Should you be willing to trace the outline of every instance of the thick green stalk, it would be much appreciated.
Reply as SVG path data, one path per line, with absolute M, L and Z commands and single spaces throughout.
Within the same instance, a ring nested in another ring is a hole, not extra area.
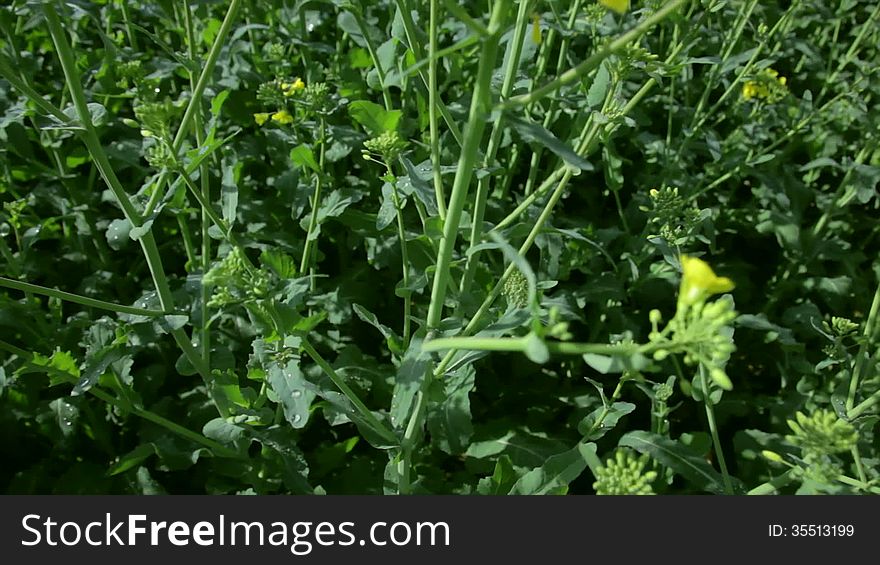
M 857 354 L 854 367 L 852 372 L 846 404 L 846 408 L 848 413 L 853 411 L 861 377 L 869 357 L 869 349 L 874 343 L 878 313 L 880 313 L 880 283 L 878 283 L 864 328 L 862 337 L 862 341 Z
M 508 45 L 506 67 L 500 95 L 502 99 L 507 98 L 512 90 L 519 66 L 520 58 L 527 28 L 529 24 L 529 14 L 532 2 L 528 0 L 521 0 L 512 38 Z M 470 248 L 476 247 L 481 241 L 483 234 L 483 224 L 492 175 L 486 175 L 478 181 L 472 216 L 470 239 Z M 503 113 L 494 121 L 483 163 L 486 168 L 493 164 L 502 139 L 503 128 Z M 460 283 L 460 294 L 465 295 L 470 287 L 478 265 L 479 253 L 475 252 L 468 255 L 464 274 Z
M 485 337 L 460 337 L 438 338 L 427 341 L 422 345 L 422 351 L 429 352 L 447 350 L 462 350 L 508 352 L 525 352 L 530 341 L 527 335 L 526 337 L 499 337 L 495 338 Z M 601 343 L 585 343 L 550 341 L 546 341 L 545 345 L 549 353 L 553 354 L 568 355 L 599 354 L 606 355 L 631 355 L 646 348 L 634 344 L 630 346 L 624 345 Z
M 131 315 L 156 317 L 165 315 L 171 313 L 161 311 L 122 305 L 112 303 L 66 292 L 55 289 L 9 279 L 4 277 L 0 277 L 0 287 L 4 287 L 47 296 L 88 307 L 94 308 Z
M 431 297 L 427 319 L 427 327 L 432 330 L 440 324 L 448 283 L 451 276 L 449 270 L 456 241 L 461 217 L 476 163 L 486 119 L 491 109 L 491 98 L 490 83 L 495 64 L 504 16 L 508 4 L 508 0 L 497 0 L 489 24 L 490 35 L 483 43 L 476 82 L 470 108 L 468 123 L 466 128 L 464 141 L 454 180 L 436 264 Z

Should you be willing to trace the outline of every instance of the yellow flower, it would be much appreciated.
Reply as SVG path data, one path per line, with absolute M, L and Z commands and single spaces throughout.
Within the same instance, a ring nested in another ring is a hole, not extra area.
M 256 123 L 261 126 L 269 119 L 270 115 L 270 113 L 256 113 L 253 115 Z
M 305 88 L 305 84 L 300 78 L 296 78 L 293 83 L 282 82 L 280 85 L 282 92 L 285 97 L 289 97 L 304 89 Z
M 286 110 L 280 110 L 271 115 L 272 120 L 281 124 L 289 124 L 293 122 L 293 116 Z
M 729 292 L 735 286 L 732 280 L 726 277 L 718 277 L 707 263 L 698 258 L 682 255 L 681 260 L 683 275 L 680 289 L 679 300 L 687 304 L 694 304 L 703 300 L 711 295 Z
M 620 14 L 624 14 L 629 8 L 629 0 L 599 0 L 600 4 Z

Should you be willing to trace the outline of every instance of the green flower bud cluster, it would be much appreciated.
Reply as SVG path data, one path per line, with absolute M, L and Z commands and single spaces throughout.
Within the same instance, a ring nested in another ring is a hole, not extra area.
M 303 98 L 305 105 L 316 112 L 323 113 L 330 109 L 330 88 L 328 84 L 324 82 L 315 82 L 306 86 L 303 94 Z
M 278 42 L 272 42 L 267 44 L 266 44 L 264 48 L 267 56 L 270 60 L 276 61 L 280 61 L 286 57 L 286 47 L 282 43 Z
M 146 148 L 145 157 L 148 163 L 156 169 L 169 168 L 173 167 L 175 163 L 175 158 L 167 144 L 162 141 L 155 143 Z
M 285 107 L 286 99 L 279 78 L 272 81 L 261 83 L 257 90 L 256 96 L 261 104 L 268 107 L 279 108 Z
M 653 189 L 649 191 L 651 207 L 643 206 L 639 209 L 649 214 L 649 225 L 656 229 L 656 233 L 648 236 L 649 238 L 660 237 L 672 244 L 679 246 L 685 246 L 693 241 L 695 234 L 704 215 L 698 208 L 688 203 L 686 199 L 679 195 L 678 187 L 668 187 L 659 190 Z
M 655 495 L 651 484 L 657 477 L 656 471 L 645 471 L 648 460 L 645 456 L 635 457 L 629 449 L 617 449 L 612 458 L 608 459 L 603 467 L 596 471 L 596 481 L 592 485 L 597 495 Z
M 657 401 L 663 403 L 667 403 L 672 396 L 674 392 L 673 387 L 666 383 L 659 383 L 654 388 L 654 394 Z
M 141 128 L 141 132 L 144 137 L 157 137 L 161 139 L 168 139 L 170 136 L 169 124 L 176 113 L 176 109 L 170 101 L 167 100 L 162 102 L 154 101 L 147 102 L 143 101 L 136 104 L 134 108 L 134 112 L 138 123 Z
M 648 339 L 657 346 L 653 354 L 655 360 L 660 361 L 674 353 L 684 353 L 684 363 L 691 365 L 701 364 L 705 366 L 711 379 L 727 391 L 733 387 L 723 367 L 735 349 L 732 337 L 732 330 L 729 326 L 737 316 L 731 299 L 724 297 L 718 300 L 708 303 L 703 300 L 692 303 L 681 303 L 675 316 L 663 331 L 659 330 L 659 317 L 653 313 L 649 316 L 653 327 Z
M 841 464 L 827 455 L 816 453 L 806 453 L 803 458 L 803 466 L 794 467 L 794 475 L 798 477 L 802 480 L 812 480 L 822 484 L 831 485 L 837 483 L 837 478 L 843 473 L 843 468 Z
M 371 159 L 369 153 L 380 156 L 384 163 L 392 163 L 406 149 L 408 145 L 406 141 L 400 138 L 399 134 L 394 131 L 386 131 L 379 136 L 369 139 L 364 142 L 365 152 L 365 158 Z
M 616 59 L 613 72 L 620 77 L 624 77 L 631 72 L 645 69 L 649 64 L 653 64 L 657 61 L 658 56 L 652 53 L 642 46 L 634 44 L 629 44 L 621 51 Z
M 590 26 L 597 26 L 604 19 L 608 12 L 607 8 L 596 2 L 587 5 L 585 9 L 585 19 Z
M 505 298 L 508 304 L 517 308 L 524 308 L 528 306 L 529 302 L 529 293 L 528 282 L 525 276 L 516 268 L 511 274 L 505 282 L 502 288 L 502 294 Z
M 844 317 L 833 316 L 831 319 L 831 323 L 823 322 L 826 331 L 832 333 L 838 337 L 844 337 L 857 331 L 859 327 L 859 325 Z
M 135 60 L 123 62 L 116 66 L 114 70 L 118 78 L 116 83 L 119 88 L 129 88 L 130 85 L 137 84 L 143 78 L 145 73 L 142 67 L 141 61 Z
M 795 415 L 795 420 L 788 420 L 787 424 L 794 434 L 786 436 L 786 440 L 802 449 L 805 459 L 808 455 L 817 456 L 846 452 L 856 445 L 858 435 L 853 425 L 846 421 L 841 419 L 832 411 L 824 409 L 819 409 L 814 411 L 808 416 L 799 411 Z
M 213 293 L 208 303 L 208 307 L 221 307 L 260 299 L 267 295 L 270 280 L 270 276 L 265 271 L 252 269 L 239 249 L 235 248 L 221 261 L 216 264 L 204 275 L 202 283 L 206 286 L 213 287 Z

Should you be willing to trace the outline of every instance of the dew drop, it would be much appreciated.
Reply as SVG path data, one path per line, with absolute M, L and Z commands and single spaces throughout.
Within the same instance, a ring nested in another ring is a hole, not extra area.
M 302 416 L 298 414 L 294 416 L 293 421 L 295 423 L 297 423 L 301 421 L 302 420 Z
M 298 390 L 294 390 L 293 392 L 292 390 L 291 396 L 294 398 L 300 398 L 302 395 L 302 391 Z

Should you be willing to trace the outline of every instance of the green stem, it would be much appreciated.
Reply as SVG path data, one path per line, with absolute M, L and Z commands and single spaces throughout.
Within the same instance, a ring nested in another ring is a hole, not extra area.
M 209 299 L 209 288 L 205 285 L 200 285 L 200 309 L 201 323 L 199 343 L 201 347 L 201 354 L 206 363 L 210 366 L 210 322 L 207 303 Z M 203 208 L 201 212 L 201 268 L 203 277 L 209 270 L 211 262 L 211 239 L 209 233 L 211 222 L 208 211 Z M 187 45 L 190 59 L 195 61 L 197 57 L 195 34 L 189 0 L 183 0 L 183 7 Z M 200 175 L 201 193 L 205 201 L 210 202 L 210 171 L 207 164 L 203 160 L 200 164 Z M 204 140 L 202 118 L 202 112 L 196 112 L 194 116 L 194 135 L 197 146 L 201 147 Z M 189 77 L 191 90 L 195 92 L 197 81 L 195 73 L 191 72 Z
M 650 28 L 659 23 L 682 5 L 687 0 L 672 0 L 664 6 L 629 31 L 607 44 L 580 64 L 565 72 L 543 86 L 533 90 L 530 93 L 510 98 L 500 104 L 500 109 L 509 109 L 530 104 L 554 92 L 560 88 L 576 81 L 597 67 L 605 58 L 621 50 L 647 32 Z
M 514 29 L 514 33 L 507 49 L 505 72 L 500 94 L 502 100 L 510 95 L 516 77 L 525 36 L 529 23 L 529 15 L 532 2 L 528 0 L 521 0 Z M 480 243 L 483 235 L 483 222 L 491 183 L 492 175 L 485 175 L 478 182 L 472 215 L 470 239 L 471 250 Z M 502 139 L 503 128 L 503 113 L 494 121 L 483 163 L 486 168 L 493 164 Z M 459 293 L 465 295 L 470 287 L 478 265 L 479 253 L 474 251 L 467 256 L 465 271 L 460 282 Z
M 376 417 L 356 394 L 336 372 L 328 362 L 316 351 L 307 338 L 303 336 L 301 339 L 301 347 L 324 372 L 342 393 L 353 405 L 359 413 L 377 432 L 382 434 L 385 439 L 397 445 L 398 440 L 394 433 L 389 429 Z
M 847 413 L 853 410 L 861 376 L 864 369 L 869 358 L 869 349 L 873 343 L 878 314 L 880 311 L 880 281 L 878 283 L 862 336 L 862 340 L 856 358 L 855 365 L 852 372 L 846 404 Z
M 782 474 L 748 491 L 747 495 L 768 495 L 775 494 L 781 488 L 789 484 L 795 480 L 794 471 L 793 469 L 789 469 Z
M 725 49 L 722 53 L 720 61 L 727 61 L 736 45 L 739 41 L 746 23 L 757 4 L 757 0 L 751 0 L 744 11 L 740 11 L 732 28 L 730 37 L 724 40 Z M 695 122 L 701 117 L 703 109 L 708 100 L 708 98 L 714 88 L 721 71 L 721 64 L 712 67 L 707 80 L 705 87 L 695 108 L 693 116 L 691 120 L 689 130 L 693 130 Z
M 134 227 L 140 227 L 143 221 L 120 183 L 98 138 L 87 104 L 81 81 L 68 40 L 54 7 L 50 2 L 43 5 L 47 23 L 66 79 L 67 86 L 78 115 L 79 120 L 84 129 L 83 139 L 99 171 L 116 198 L 126 217 Z M 174 302 L 161 259 L 152 231 L 148 230 L 139 240 L 147 262 L 161 306 L 166 311 L 174 311 Z M 208 385 L 211 381 L 211 375 L 208 367 L 195 351 L 189 338 L 183 330 L 175 329 L 170 332 L 180 348 Z M 240 0 L 233 0 L 234 4 Z
M 463 350 L 509 352 L 524 352 L 527 348 L 530 338 L 526 337 L 493 338 L 485 337 L 460 337 L 438 338 L 423 342 L 422 351 L 431 352 L 445 350 Z M 551 354 L 573 355 L 594 354 L 628 356 L 642 350 L 645 346 L 615 344 L 544 341 L 545 346 Z
M 483 44 L 461 155 L 459 159 L 436 262 L 436 270 L 434 275 L 431 298 L 426 324 L 429 330 L 437 327 L 440 323 L 450 274 L 449 269 L 460 225 L 461 215 L 466 200 L 478 153 L 486 118 L 491 108 L 491 95 L 490 84 L 501 34 L 502 25 L 508 5 L 508 0 L 498 0 L 495 4 L 489 24 L 490 34 Z
M 847 65 L 853 61 L 857 51 L 867 32 L 876 29 L 870 25 L 880 14 L 880 3 L 878 3 L 874 10 L 866 21 L 862 25 L 858 34 L 847 52 L 842 59 L 838 59 L 839 62 L 835 70 L 832 74 L 824 83 L 823 87 L 816 99 L 817 101 L 822 99 L 830 86 L 837 84 L 837 77 Z
M 424 53 L 423 53 L 420 40 L 416 37 L 415 24 L 405 0 L 395 0 L 403 24 L 408 46 L 415 57 L 417 61 L 424 59 Z M 435 94 L 436 107 L 440 114 L 443 118 L 449 131 L 459 146 L 463 146 L 463 138 L 457 124 L 443 101 L 439 96 L 439 92 Z M 430 89 L 430 81 L 423 71 L 419 70 L 419 75 L 425 88 Z
M 389 91 L 387 90 L 385 79 L 386 75 L 379 59 L 374 45 L 369 33 L 369 30 L 359 9 L 355 8 L 353 5 L 348 8 L 353 16 L 364 40 L 366 47 L 375 67 L 386 110 L 390 111 L 393 107 Z
M 212 45 L 199 78 L 192 93 L 172 144 L 173 151 L 176 155 L 180 150 L 186 137 L 189 133 L 190 126 L 196 115 L 200 111 L 204 91 L 211 77 L 222 48 L 240 9 L 242 0 L 231 0 L 229 7 Z M 154 186 L 154 191 L 146 207 L 144 215 L 149 217 L 161 199 L 162 189 L 167 180 L 167 172 L 162 172 Z
M 129 13 L 128 4 L 127 0 L 123 0 L 118 4 L 120 4 L 127 35 L 132 50 L 136 52 L 140 51 L 138 44 L 136 35 L 134 34 Z
M 50 288 L 14 280 L 4 277 L 0 277 L 0 287 L 5 287 L 26 292 L 30 292 L 47 296 L 89 307 L 120 313 L 132 315 L 156 317 L 168 314 L 169 312 L 160 311 L 116 304 L 100 300 L 82 296 Z
M 304 275 L 311 266 L 311 255 L 316 240 L 311 236 L 316 231 L 318 220 L 318 214 L 322 185 L 322 179 L 324 172 L 325 148 L 325 122 L 323 116 L 320 119 L 320 136 L 319 140 L 320 144 L 319 157 L 319 172 L 316 174 L 315 187 L 311 203 L 311 211 L 309 224 L 300 267 L 300 273 Z M 312 291 L 315 289 L 316 281 L 312 277 L 311 284 Z
M 446 213 L 446 201 L 441 172 L 441 149 L 439 127 L 438 106 L 437 63 L 438 59 L 437 46 L 438 38 L 439 0 L 430 0 L 429 35 L 428 91 L 430 143 L 433 181 L 438 212 L 441 221 L 445 221 Z
M 728 471 L 719 436 L 712 403 L 709 397 L 709 386 L 705 366 L 700 364 L 699 370 L 706 413 L 711 435 L 713 440 L 714 448 L 722 474 L 726 492 L 731 495 L 734 494 L 733 486 Z
M 401 248 L 402 274 L 402 281 L 406 294 L 404 298 L 403 343 L 404 350 L 409 346 L 411 327 L 411 311 L 412 297 L 409 288 L 409 263 L 408 248 L 401 204 L 398 193 L 396 180 L 391 180 L 391 191 L 396 213 L 398 232 Z M 388 166 L 388 173 L 389 177 L 393 176 Z

